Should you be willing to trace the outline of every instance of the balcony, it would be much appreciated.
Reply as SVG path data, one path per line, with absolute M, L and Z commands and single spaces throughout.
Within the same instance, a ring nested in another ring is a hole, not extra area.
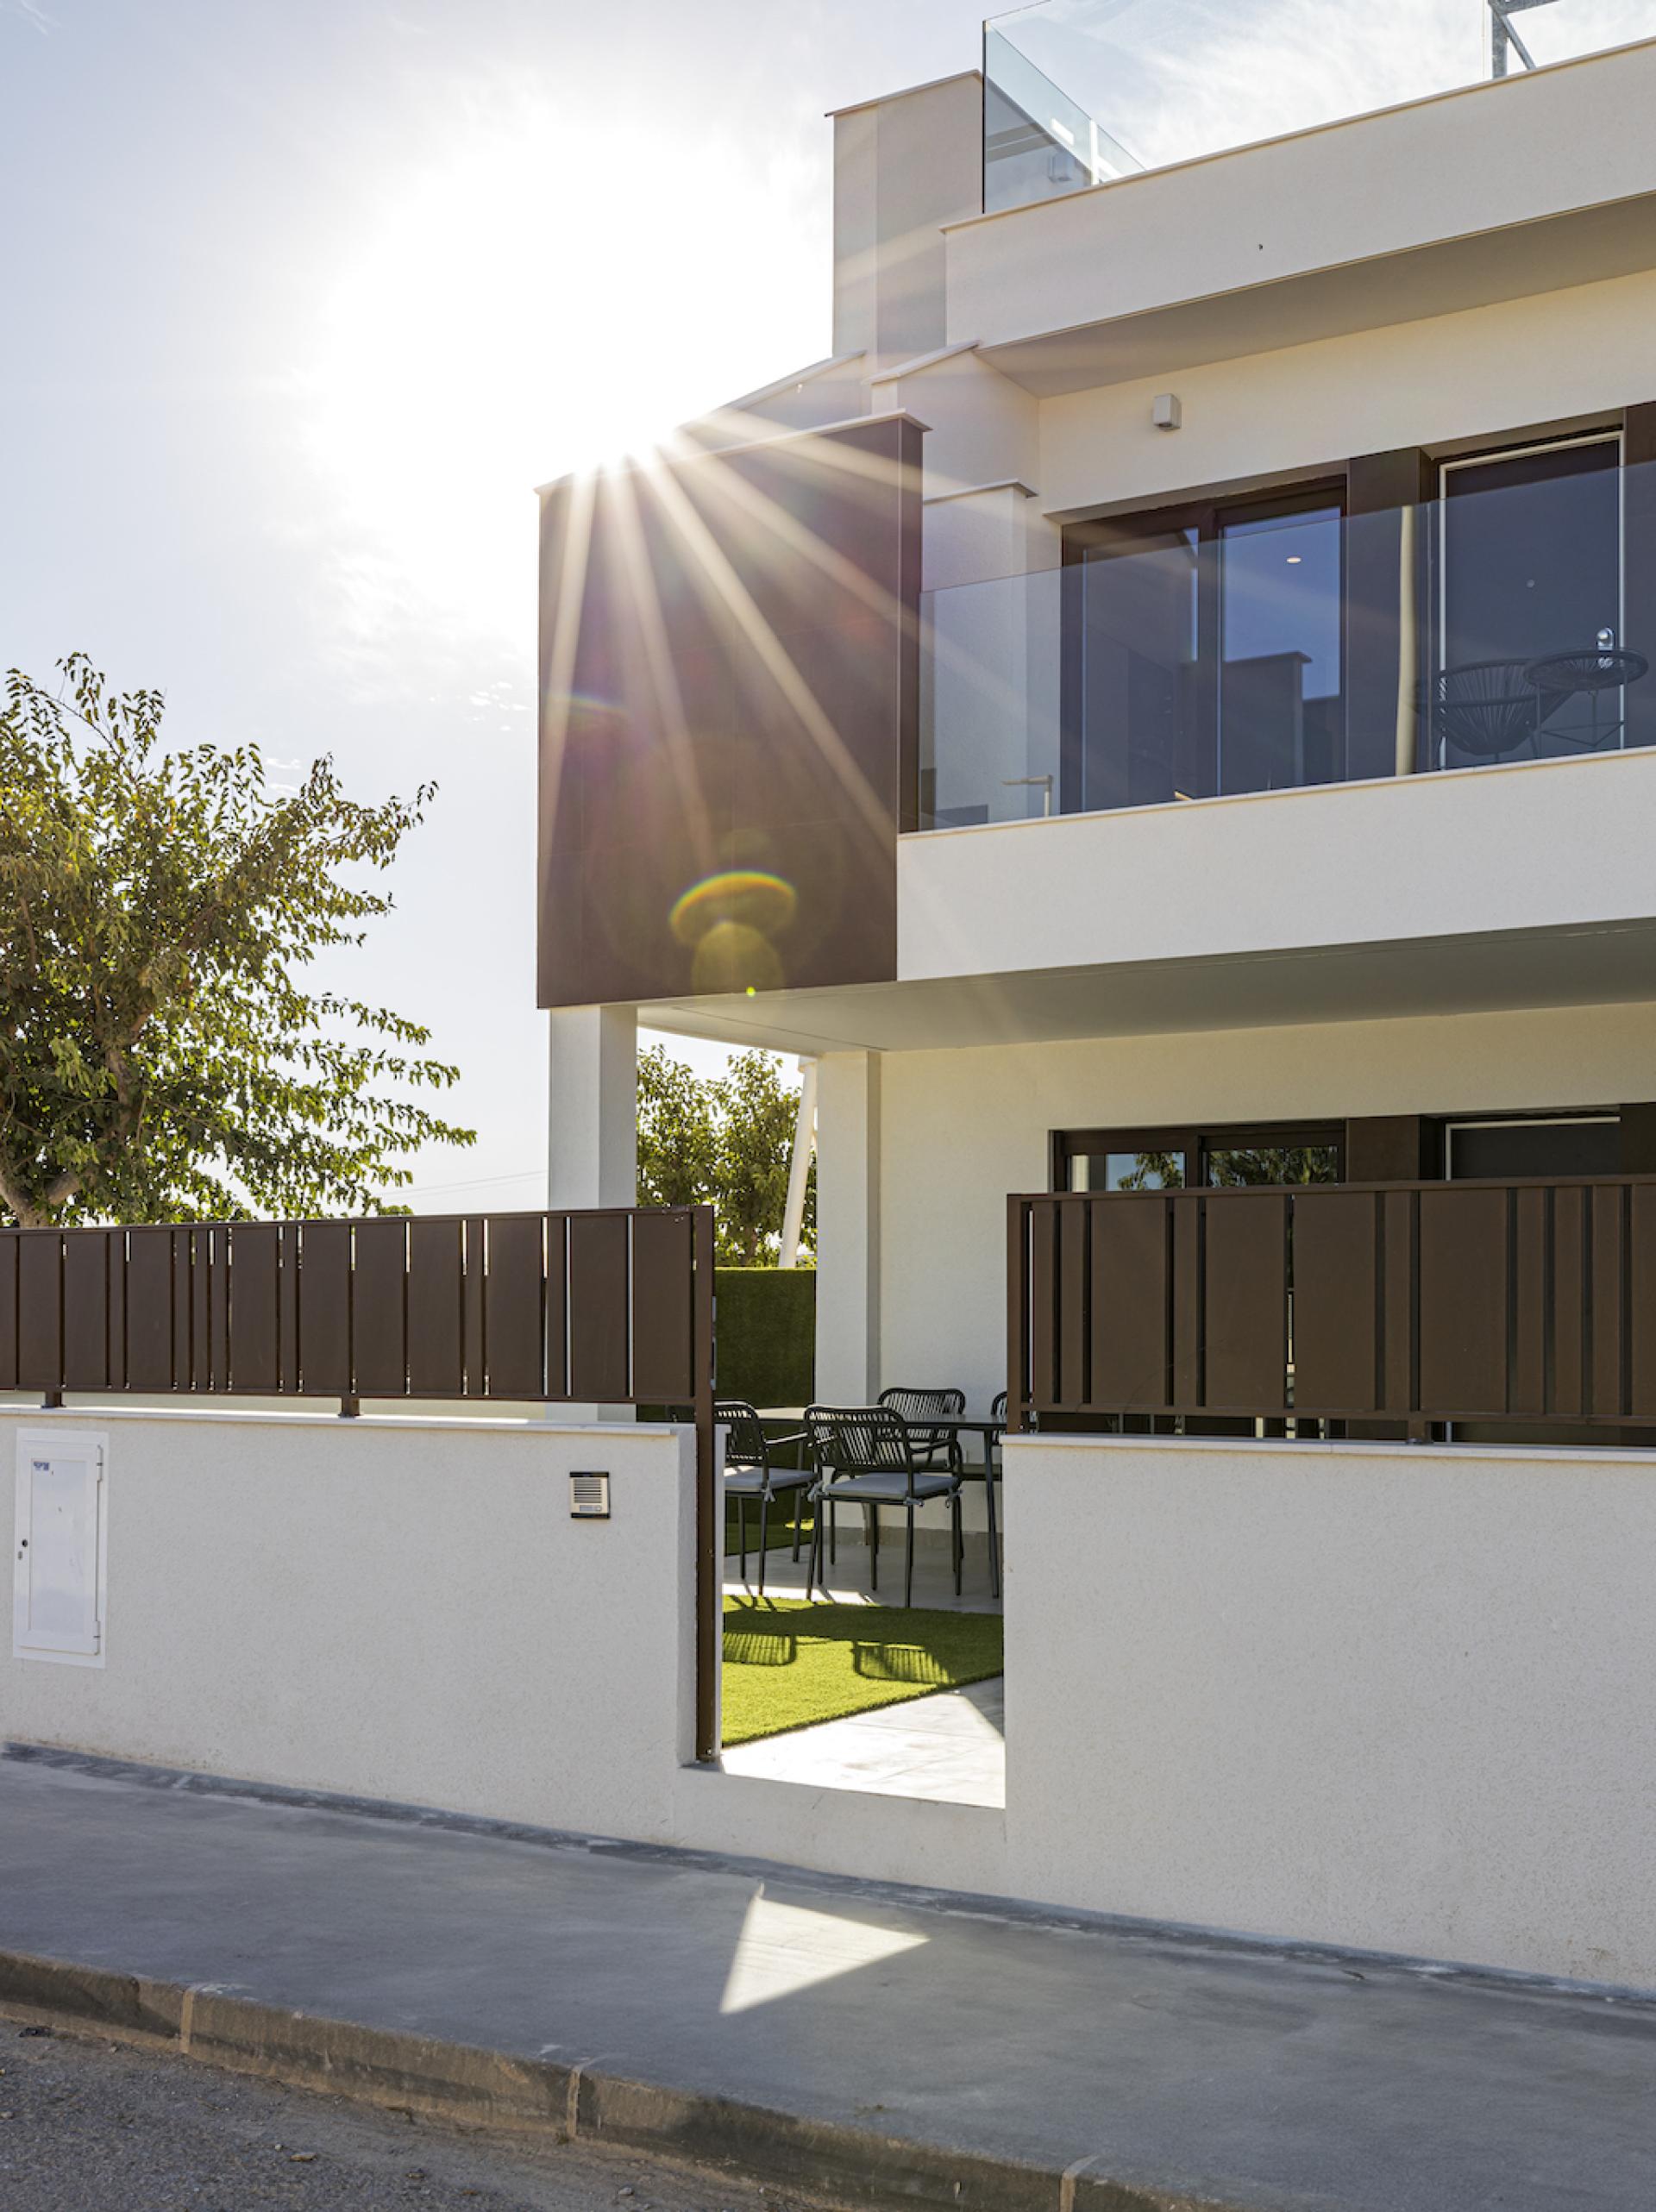
M 920 823 L 930 830 L 1016 822 L 1546 760 L 1582 760 L 1656 743 L 1656 480 L 1649 466 L 1623 466 L 1621 435 L 1609 431 L 1433 467 L 1419 502 L 1356 513 L 1346 480 L 1265 500 L 1200 505 L 1070 528 L 1060 568 L 930 592 L 922 599 Z
M 985 22 L 984 208 L 989 213 L 1057 197 L 1103 183 L 1577 59 L 1650 34 L 1647 9 L 1620 0 L 1440 0 L 1407 15 L 1383 4 L 1346 9 L 1308 41 L 1305 11 L 1296 0 L 1259 0 L 1240 9 L 1211 0 L 1044 0 Z

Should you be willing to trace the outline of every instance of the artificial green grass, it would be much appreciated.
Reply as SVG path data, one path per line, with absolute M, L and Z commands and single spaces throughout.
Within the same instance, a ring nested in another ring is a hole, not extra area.
M 726 1598 L 724 1604 L 723 1745 L 729 1746 L 995 1676 L 1004 1670 L 1000 1614 L 812 1602 L 797 1599 Z

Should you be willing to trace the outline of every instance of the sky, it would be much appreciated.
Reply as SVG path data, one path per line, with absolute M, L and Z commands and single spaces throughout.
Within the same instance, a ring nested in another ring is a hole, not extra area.
M 422 1156 L 408 1200 L 420 1210 L 536 1205 L 544 1193 L 544 1018 L 534 1008 L 535 486 L 630 446 L 828 352 L 831 108 L 977 64 L 978 0 L 0 0 L 0 662 L 47 679 L 62 655 L 84 649 L 119 686 L 163 689 L 169 743 L 259 743 L 280 781 L 329 753 L 358 797 L 440 786 L 389 879 L 397 907 L 348 972 L 353 992 L 430 1025 L 433 1051 L 463 1071 L 448 1106 L 478 1144 Z

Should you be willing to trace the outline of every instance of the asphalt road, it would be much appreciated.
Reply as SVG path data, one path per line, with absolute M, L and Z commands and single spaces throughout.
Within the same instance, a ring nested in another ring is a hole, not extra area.
M 6 2212 L 250 2212 L 267 2205 L 295 2212 L 785 2212 L 782 2198 L 613 2153 L 463 2133 L 208 2068 L 190 2060 L 29 2030 L 0 2018 L 0 2207 Z

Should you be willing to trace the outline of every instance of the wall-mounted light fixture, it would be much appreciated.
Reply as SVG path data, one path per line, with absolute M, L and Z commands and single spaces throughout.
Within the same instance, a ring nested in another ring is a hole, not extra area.
M 1181 427 L 1182 410 L 1180 400 L 1176 394 L 1164 393 L 1153 398 L 1151 417 L 1153 426 L 1163 430 L 1176 430 Z

